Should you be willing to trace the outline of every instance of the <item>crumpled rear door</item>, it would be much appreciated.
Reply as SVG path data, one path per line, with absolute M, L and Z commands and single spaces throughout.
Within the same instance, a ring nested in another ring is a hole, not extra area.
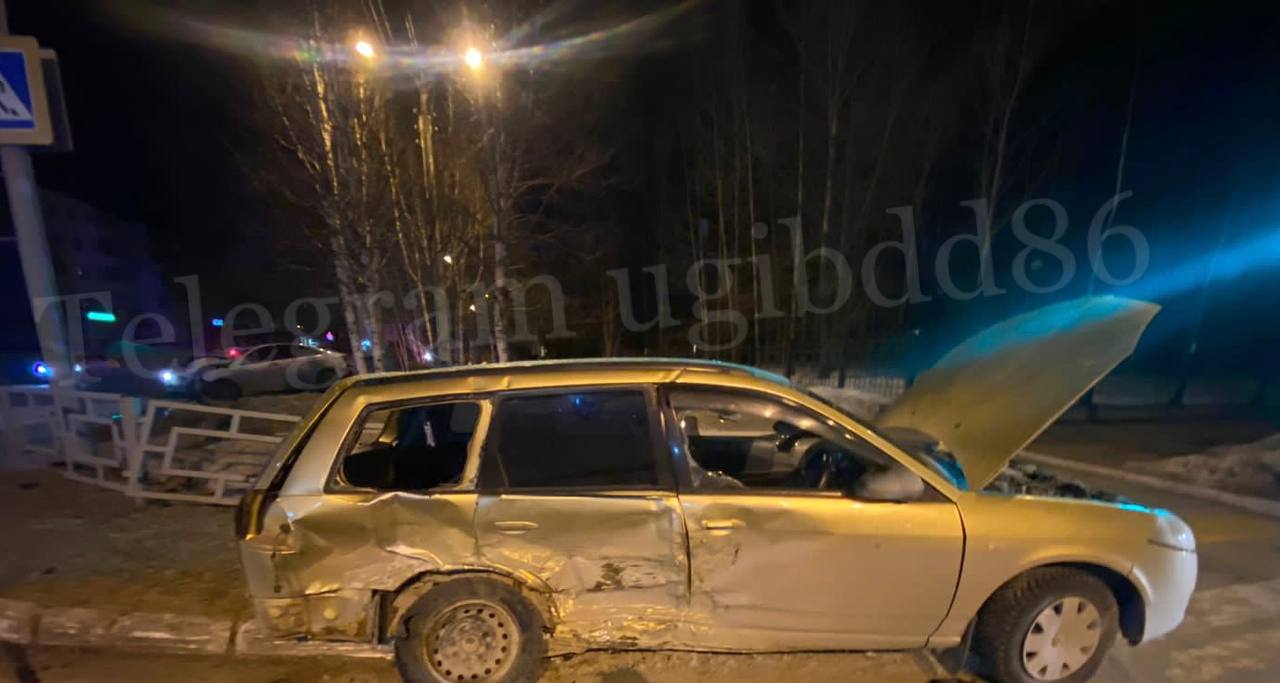
M 650 385 L 537 391 L 503 396 L 496 402 L 495 415 L 483 450 L 476 518 L 477 553 L 483 564 L 524 577 L 550 591 L 557 636 L 590 644 L 624 647 L 660 647 L 682 644 L 681 619 L 687 604 L 687 545 L 684 521 L 671 476 L 670 459 L 657 428 L 656 392 Z
M 481 562 L 532 577 L 552 590 L 553 603 L 563 624 L 556 635 L 596 644 L 651 647 L 676 644 L 678 624 L 687 601 L 686 538 L 678 500 L 672 492 L 619 492 L 575 495 L 546 495 L 515 493 L 480 496 L 475 517 Z

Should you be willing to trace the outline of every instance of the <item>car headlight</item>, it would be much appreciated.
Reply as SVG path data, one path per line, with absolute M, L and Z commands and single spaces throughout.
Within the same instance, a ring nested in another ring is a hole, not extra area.
M 167 369 L 159 372 L 159 377 L 162 383 L 167 386 L 176 386 L 179 382 L 179 376 L 173 370 Z
M 1188 524 L 1176 515 L 1166 510 L 1160 509 L 1153 511 L 1155 522 L 1155 528 L 1153 536 L 1150 540 L 1152 544 L 1174 550 L 1194 552 L 1196 548 L 1194 533 Z

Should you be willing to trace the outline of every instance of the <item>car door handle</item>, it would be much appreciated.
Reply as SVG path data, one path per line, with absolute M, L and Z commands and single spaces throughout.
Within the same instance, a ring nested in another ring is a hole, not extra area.
M 499 532 L 509 534 L 521 534 L 538 528 L 538 524 L 530 521 L 515 520 L 509 521 L 498 521 L 494 523 L 494 526 Z
M 739 519 L 710 519 L 702 521 L 701 525 L 705 530 L 720 531 L 729 531 L 744 527 L 746 523 Z

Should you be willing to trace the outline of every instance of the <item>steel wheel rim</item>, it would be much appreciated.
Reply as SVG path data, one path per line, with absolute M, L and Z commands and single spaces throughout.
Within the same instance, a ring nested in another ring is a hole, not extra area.
M 487 600 L 470 600 L 455 605 L 438 616 L 428 630 L 424 644 L 426 660 L 438 676 L 449 681 L 498 681 L 514 666 L 521 638 L 518 626 L 511 612 L 501 604 Z
M 1034 679 L 1046 681 L 1060 680 L 1077 672 L 1094 656 L 1101 641 L 1102 623 L 1100 614 L 1092 602 L 1082 597 L 1072 596 L 1058 600 L 1042 610 L 1033 621 L 1024 639 L 1022 650 L 1022 662 L 1027 673 Z

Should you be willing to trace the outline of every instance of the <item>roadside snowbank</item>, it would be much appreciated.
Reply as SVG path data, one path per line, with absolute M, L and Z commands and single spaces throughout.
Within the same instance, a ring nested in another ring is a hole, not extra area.
M 1231 492 L 1268 498 L 1280 498 L 1280 432 L 1251 443 L 1218 446 L 1199 453 L 1147 461 L 1132 461 L 1123 465 L 1126 469 L 1165 477 L 1175 480 Z

